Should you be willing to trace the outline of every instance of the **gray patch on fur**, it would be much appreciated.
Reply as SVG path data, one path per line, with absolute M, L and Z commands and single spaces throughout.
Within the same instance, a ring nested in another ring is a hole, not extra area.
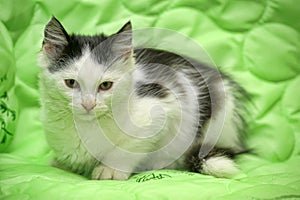
M 168 90 L 168 89 L 157 83 L 147 83 L 137 82 L 136 84 L 136 88 L 135 90 L 138 96 L 143 97 L 152 97 L 163 98 L 169 95 Z
M 72 61 L 78 59 L 82 56 L 84 50 L 87 48 L 91 51 L 91 57 L 100 64 L 108 67 L 117 59 L 121 59 L 125 56 L 119 53 L 122 51 L 125 51 L 131 48 L 131 33 L 127 29 L 132 28 L 129 21 L 119 32 L 108 37 L 102 34 L 98 35 L 91 36 L 87 36 L 74 34 L 69 35 L 62 25 L 57 19 L 53 17 L 46 26 L 44 31 L 44 35 L 43 46 L 47 46 L 46 54 L 50 62 L 48 69 L 51 73 L 54 73 L 62 70 L 69 66 Z

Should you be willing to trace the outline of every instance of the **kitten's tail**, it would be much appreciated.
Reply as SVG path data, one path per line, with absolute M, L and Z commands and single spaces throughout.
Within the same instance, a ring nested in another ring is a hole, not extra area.
M 239 173 L 239 170 L 233 160 L 225 156 L 213 156 L 202 160 L 202 169 L 198 172 L 205 174 L 212 175 L 216 177 L 225 178 L 229 178 Z
M 233 159 L 233 157 L 238 154 L 236 154 L 229 151 L 228 149 L 214 148 L 209 154 L 202 158 L 197 154 L 193 154 L 190 158 L 188 162 L 189 164 L 189 170 L 191 171 L 200 173 L 210 175 L 221 178 L 230 178 L 239 173 L 240 171 L 237 166 Z

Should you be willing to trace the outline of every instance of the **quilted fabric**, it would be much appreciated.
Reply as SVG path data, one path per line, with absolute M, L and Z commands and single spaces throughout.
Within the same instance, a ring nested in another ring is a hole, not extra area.
M 0 105 L 5 105 L 9 109 L 1 110 L 0 151 L 0 199 L 135 199 L 300 199 L 300 89 L 300 22 L 299 18 L 300 8 L 296 0 L 171 0 L 167 1 L 149 0 L 134 1 L 118 0 L 53 1 L 23 0 L 0 0 L 0 85 Z M 244 155 L 239 157 L 238 162 L 242 172 L 232 179 L 224 179 L 181 171 L 161 170 L 135 175 L 127 181 L 92 181 L 75 174 L 51 167 L 48 164 L 53 155 L 46 143 L 39 118 L 38 68 L 36 61 L 37 54 L 40 50 L 43 34 L 43 29 L 52 14 L 62 21 L 69 32 L 92 34 L 102 32 L 109 34 L 115 32 L 122 25 L 130 19 L 134 28 L 159 27 L 175 30 L 191 38 L 204 47 L 215 63 L 231 73 L 235 79 L 243 85 L 252 98 L 251 117 L 247 120 L 250 126 L 247 139 L 249 146 L 254 149 L 255 155 Z M 4 141 L 4 127 L 9 133 Z M 12 133 L 14 136 L 13 141 L 9 144 Z M 16 114 L 16 120 L 12 117 L 12 113 Z

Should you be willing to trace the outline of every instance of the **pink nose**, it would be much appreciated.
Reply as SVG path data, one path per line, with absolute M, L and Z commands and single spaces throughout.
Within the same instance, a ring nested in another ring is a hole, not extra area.
M 85 109 L 87 112 L 91 111 L 96 105 L 96 101 L 94 97 L 91 95 L 84 95 L 82 99 L 82 103 L 81 104 Z
M 86 110 L 87 111 L 89 112 L 90 111 L 96 106 L 95 102 L 90 102 L 88 103 L 86 102 L 81 104 Z

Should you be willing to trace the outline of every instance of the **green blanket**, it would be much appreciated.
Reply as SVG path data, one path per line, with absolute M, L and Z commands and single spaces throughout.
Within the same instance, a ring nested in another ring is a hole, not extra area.
M 299 2 L 295 0 L 174 0 L 167 1 L 149 0 L 104 0 L 70 1 L 0 0 L 0 153 L 0 198 L 5 200 L 36 199 L 148 199 L 300 199 L 300 71 L 300 9 Z M 238 162 L 242 172 L 232 179 L 225 179 L 181 171 L 161 170 L 138 174 L 125 181 L 91 181 L 81 176 L 52 167 L 48 164 L 53 155 L 45 140 L 39 116 L 40 105 L 39 104 L 37 55 L 41 48 L 44 26 L 53 14 L 62 22 L 69 32 L 92 34 L 102 32 L 110 34 L 116 31 L 130 19 L 134 29 L 149 27 L 160 27 L 175 30 L 191 38 L 203 46 L 216 64 L 232 74 L 235 79 L 243 85 L 252 98 L 253 106 L 248 122 L 249 126 L 247 141 L 249 147 L 254 149 L 254 154 L 240 155 Z

